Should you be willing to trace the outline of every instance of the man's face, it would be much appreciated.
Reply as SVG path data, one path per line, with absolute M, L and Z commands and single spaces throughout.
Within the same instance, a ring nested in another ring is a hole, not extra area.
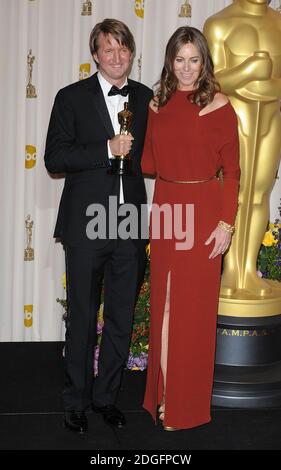
M 125 46 L 118 43 L 111 34 L 105 35 L 101 32 L 98 38 L 99 47 L 96 53 L 93 54 L 93 58 L 99 65 L 99 70 L 105 79 L 110 83 L 119 86 L 123 84 L 128 74 L 131 65 L 132 57 L 131 51 Z

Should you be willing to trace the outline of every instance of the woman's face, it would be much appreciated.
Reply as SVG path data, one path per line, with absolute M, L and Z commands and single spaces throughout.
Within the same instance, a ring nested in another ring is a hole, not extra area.
M 178 89 L 186 91 L 193 90 L 194 88 L 194 84 L 200 75 L 202 67 L 202 62 L 200 54 L 196 46 L 191 43 L 187 43 L 179 49 L 174 61 L 173 68 L 174 73 L 178 80 Z

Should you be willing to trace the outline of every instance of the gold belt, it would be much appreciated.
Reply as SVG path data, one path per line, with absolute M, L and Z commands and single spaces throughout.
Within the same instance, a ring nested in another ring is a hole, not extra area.
M 176 180 L 171 180 L 163 177 L 159 175 L 159 179 L 163 181 L 171 183 L 184 184 L 189 184 L 202 183 L 210 181 L 213 179 L 217 178 L 217 176 L 215 175 L 207 179 L 201 180 L 186 181 Z

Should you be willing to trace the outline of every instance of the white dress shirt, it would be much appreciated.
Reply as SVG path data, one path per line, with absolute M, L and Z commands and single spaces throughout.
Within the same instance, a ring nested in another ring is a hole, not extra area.
M 108 92 L 109 92 L 112 86 L 102 75 L 99 71 L 97 75 L 105 100 L 106 104 L 111 120 L 115 135 L 120 134 L 120 125 L 118 121 L 118 113 L 124 109 L 124 103 L 128 101 L 128 96 L 116 95 L 112 96 L 108 96 Z M 124 199 L 123 186 L 122 176 L 120 176 L 120 183 L 119 204 L 124 203 Z M 110 150 L 109 141 L 107 142 L 108 154 L 108 159 L 114 158 Z M 128 84 L 127 78 L 124 83 L 120 88 Z

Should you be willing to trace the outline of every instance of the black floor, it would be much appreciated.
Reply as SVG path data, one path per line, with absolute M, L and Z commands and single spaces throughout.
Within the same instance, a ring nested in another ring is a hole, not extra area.
M 118 405 L 125 413 L 128 424 L 126 429 L 118 430 L 112 429 L 104 423 L 100 415 L 89 413 L 89 432 L 82 437 L 65 430 L 62 424 L 62 406 L 60 398 L 63 376 L 62 343 L 0 343 L 1 398 L 0 403 L 0 450 L 7 450 L 120 450 L 263 450 L 281 450 L 281 409 L 246 410 L 218 408 L 212 410 L 212 423 L 194 429 L 176 432 L 167 432 L 155 425 L 149 415 L 141 408 L 145 381 L 145 373 L 125 371 Z

